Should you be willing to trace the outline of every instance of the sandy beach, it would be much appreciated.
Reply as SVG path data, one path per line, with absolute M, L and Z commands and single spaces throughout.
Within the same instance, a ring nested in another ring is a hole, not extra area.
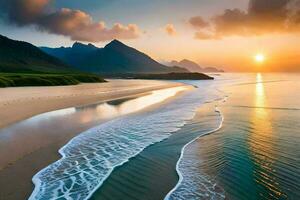
M 72 86 L 44 87 L 27 87 L 5 88 L 0 88 L 0 128 L 4 127 L 15 122 L 25 119 L 38 114 L 54 110 L 70 107 L 74 107 L 104 101 L 121 98 L 160 89 L 179 86 L 183 84 L 163 81 L 137 80 L 110 80 L 106 83 L 92 84 L 84 84 Z
M 171 88 L 181 88 L 183 84 L 161 81 L 121 80 L 111 80 L 107 83 L 95 84 L 85 84 L 73 86 L 51 87 L 0 88 L 1 97 L 0 102 L 1 113 L 0 114 L 0 149 L 2 158 L 0 161 L 0 199 L 24 199 L 28 198 L 33 189 L 33 185 L 31 179 L 37 172 L 51 163 L 59 159 L 58 150 L 72 138 L 78 134 L 92 127 L 109 120 L 97 115 L 95 111 L 99 110 L 99 103 L 114 100 L 118 102 L 112 102 L 111 105 L 119 103 L 126 100 L 148 95 L 152 91 Z M 77 107 L 75 113 L 66 116 L 58 114 L 41 117 L 37 119 L 31 117 L 46 112 L 66 108 L 63 112 L 68 112 L 69 107 Z

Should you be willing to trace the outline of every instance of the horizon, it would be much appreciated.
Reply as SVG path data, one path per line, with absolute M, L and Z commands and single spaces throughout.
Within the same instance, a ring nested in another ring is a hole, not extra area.
M 113 200 L 149 199 L 153 200 L 234 199 L 256 200 L 265 199 L 300 199 L 299 147 L 300 139 L 300 0 L 92 0 L 0 0 L 0 200 L 40 200 L 44 199 Z
M 0 22 L 1 34 L 15 40 L 22 40 L 38 46 L 57 47 L 70 46 L 77 41 L 84 44 L 90 43 L 98 47 L 103 47 L 115 38 L 125 44 L 147 54 L 159 62 L 186 59 L 197 63 L 202 67 L 216 67 L 231 72 L 300 72 L 300 66 L 299 56 L 300 44 L 299 36 L 300 30 L 300 24 L 298 20 L 300 7 L 296 0 L 266 0 L 262 1 L 254 0 L 227 0 L 220 2 L 215 0 L 211 1 L 206 0 L 196 1 L 191 0 L 183 2 L 177 0 L 170 4 L 166 1 L 162 2 L 158 1 L 147 2 L 122 0 L 116 0 L 112 2 L 99 1 L 95 2 L 90 1 L 83 3 L 78 0 L 67 2 L 51 0 L 15 0 L 8 2 L 0 0 L 2 14 Z M 264 62 L 256 62 L 254 58 L 261 53 L 264 58 Z

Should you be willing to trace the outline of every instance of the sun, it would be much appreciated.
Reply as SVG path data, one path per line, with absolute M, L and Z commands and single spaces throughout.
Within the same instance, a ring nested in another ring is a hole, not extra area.
M 263 63 L 265 60 L 265 55 L 260 53 L 258 55 L 257 53 L 254 57 L 255 61 L 258 63 Z

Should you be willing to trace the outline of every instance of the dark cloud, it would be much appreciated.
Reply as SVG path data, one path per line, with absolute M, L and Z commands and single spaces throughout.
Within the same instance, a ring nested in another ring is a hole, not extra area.
M 287 5 L 292 1 L 290 0 L 250 0 L 248 10 L 249 15 L 257 16 L 262 15 L 260 16 L 264 16 L 283 17 L 283 19 L 286 15 L 287 9 Z
M 50 7 L 52 0 L 9 0 L 11 1 L 2 0 L 1 4 L 2 10 L 5 14 L 5 19 L 10 23 L 20 26 L 35 25 L 39 30 L 70 37 L 72 40 L 76 40 L 94 42 L 105 41 L 115 39 L 134 39 L 138 37 L 140 33 L 138 26 L 134 24 L 130 24 L 126 26 L 119 23 L 114 24 L 112 28 L 107 28 L 104 22 L 94 22 L 91 16 L 83 11 L 64 8 L 53 11 Z
M 50 1 L 48 0 L 10 0 L 5 2 L 4 8 L 7 13 L 8 20 L 17 24 L 21 26 L 36 22 L 36 20 L 40 18 L 44 13 Z
M 227 9 L 221 14 L 215 16 L 210 19 L 210 26 L 199 26 L 191 21 L 200 17 L 194 17 L 190 19 L 190 22 L 195 28 L 198 28 L 198 31 L 195 35 L 196 38 L 201 39 L 219 39 L 223 37 L 236 35 L 241 36 L 248 36 L 261 35 L 271 33 L 281 33 L 300 32 L 300 0 L 250 0 L 249 3 L 248 9 L 245 11 L 238 9 Z

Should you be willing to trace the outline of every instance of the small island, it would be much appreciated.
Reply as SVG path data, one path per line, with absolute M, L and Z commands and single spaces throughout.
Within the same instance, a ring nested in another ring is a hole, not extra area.
M 141 79 L 160 80 L 214 80 L 214 78 L 205 74 L 201 73 L 166 73 L 162 74 L 138 74 L 124 75 L 120 76 L 123 78 L 132 79 Z

